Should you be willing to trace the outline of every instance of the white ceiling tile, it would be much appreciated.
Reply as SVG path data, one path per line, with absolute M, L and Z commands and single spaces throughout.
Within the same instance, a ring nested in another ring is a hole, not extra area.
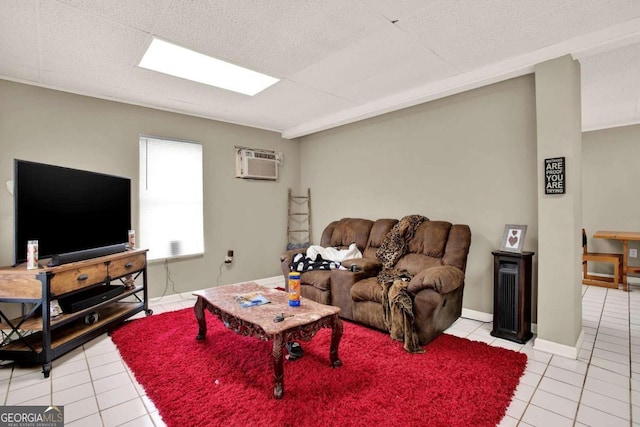
M 80 10 L 96 14 L 114 21 L 121 24 L 146 31 L 151 31 L 154 25 L 171 0 L 68 0 L 57 0 Z
M 220 0 L 214 1 L 192 0 L 174 0 L 153 31 L 155 35 L 196 51 L 235 63 L 249 68 L 250 64 L 244 63 L 237 53 L 251 44 L 265 31 L 288 13 L 284 2 L 267 2 L 251 0 Z M 257 71 L 263 70 L 253 68 Z
M 611 24 L 640 16 L 640 2 L 636 0 L 582 0 L 550 10 L 545 13 L 530 17 L 513 25 L 505 26 L 483 35 L 476 35 L 465 42 L 435 49 L 444 59 L 456 64 L 460 69 L 465 71 L 503 60 L 513 56 L 530 52 L 576 37 L 599 30 Z
M 108 82 L 106 78 L 95 79 L 92 74 L 80 69 L 69 68 L 68 70 L 58 70 L 54 71 L 44 70 L 40 71 L 40 82 L 44 85 L 54 88 L 54 89 L 67 90 L 74 93 L 85 94 L 95 94 L 99 96 L 103 87 L 116 88 L 115 81 Z
M 35 0 L 26 0 L 24 1 L 14 1 L 6 2 L 0 10 L 0 56 L 2 64 L 2 68 L 6 70 L 10 68 L 18 72 L 23 73 L 25 67 L 35 69 L 39 68 L 38 57 L 38 49 L 36 9 L 36 5 Z
M 121 98 L 126 100 L 126 102 L 138 105 L 190 115 L 196 115 L 209 118 L 214 119 L 219 115 L 225 113 L 225 110 L 221 108 L 216 110 L 202 108 L 196 105 L 176 99 L 164 97 L 158 97 L 157 94 L 139 91 L 135 92 L 124 89 L 120 89 L 118 92 Z M 206 113 L 202 114 L 200 113 L 206 110 Z
M 361 0 L 366 4 L 367 4 L 390 21 L 402 20 L 414 14 L 422 9 L 423 9 L 434 5 L 444 0 L 396 0 L 392 1 L 384 0 Z
M 29 82 L 36 84 L 40 83 L 40 72 L 39 68 L 34 68 L 26 66 L 23 66 L 18 63 L 14 62 L 8 62 L 0 61 L 0 78 L 6 77 L 7 79 L 14 80 Z
M 359 103 L 369 102 L 415 86 L 453 75 L 455 71 L 431 52 L 413 40 L 405 33 L 395 27 L 391 26 L 357 42 L 298 73 L 292 75 L 290 79 L 305 85 L 319 88 L 325 91 Z
M 43 1 L 41 5 L 41 31 L 48 36 L 41 38 L 42 59 L 41 64 L 43 70 L 52 73 L 67 73 L 71 75 L 82 75 L 86 79 L 102 84 L 117 86 L 141 57 L 149 36 L 143 32 L 119 25 L 93 14 L 75 9 L 54 1 Z
M 610 51 L 591 56 L 585 57 L 580 59 L 581 67 L 581 80 L 585 90 L 589 90 L 590 86 L 602 84 L 620 86 L 626 86 L 627 84 L 620 85 L 622 78 L 623 82 L 630 82 L 635 85 L 640 85 L 640 48 L 640 42 Z
M 347 2 L 340 0 L 315 1 L 290 3 L 290 9 L 276 22 L 248 47 L 238 54 L 238 61 L 252 65 L 254 69 L 263 70 L 277 77 L 286 77 L 324 59 L 331 54 L 348 46 L 390 24 L 371 9 L 358 2 Z
M 131 93 L 147 96 L 158 96 L 173 100 L 178 100 L 184 103 L 214 108 L 218 105 L 222 105 L 225 109 L 231 106 L 245 101 L 248 96 L 234 92 L 198 83 L 191 81 L 136 67 L 132 71 L 122 85 L 122 88 Z
M 451 50 L 460 45 L 464 44 L 505 28 L 517 27 L 519 23 L 555 8 L 570 0 L 551 0 L 529 1 L 497 0 L 480 1 L 472 0 L 441 1 L 431 7 L 422 9 L 417 13 L 405 20 L 398 22 L 397 25 L 421 42 L 437 51 Z
M 251 113 L 269 119 L 282 121 L 284 123 L 298 123 L 316 118 L 337 110 L 341 110 L 353 107 L 354 103 L 317 90 L 302 86 L 294 82 L 284 80 L 275 85 L 237 105 L 232 109 Z
M 607 124 L 626 124 L 640 121 L 640 112 L 638 108 L 640 100 L 640 50 L 640 43 L 627 46 L 581 59 L 582 108 L 582 120 L 591 128 L 597 128 Z
M 416 58 L 409 62 L 398 63 L 392 68 L 383 73 L 376 74 L 368 78 L 354 83 L 350 86 L 342 89 L 341 93 L 343 97 L 353 100 L 361 104 L 368 103 L 413 89 L 437 81 L 450 75 L 452 73 L 447 72 L 447 67 L 440 64 L 434 64 L 427 60 L 420 58 Z

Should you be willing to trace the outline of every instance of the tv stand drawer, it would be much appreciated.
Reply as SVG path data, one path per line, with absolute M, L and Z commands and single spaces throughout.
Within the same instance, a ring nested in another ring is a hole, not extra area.
M 51 294 L 57 297 L 70 292 L 106 281 L 108 274 L 107 266 L 102 262 L 93 264 L 71 269 L 53 274 L 50 283 L 50 288 Z
M 115 279 L 141 270 L 145 267 L 146 261 L 146 253 L 136 254 L 111 261 L 108 266 L 108 274 L 111 279 Z

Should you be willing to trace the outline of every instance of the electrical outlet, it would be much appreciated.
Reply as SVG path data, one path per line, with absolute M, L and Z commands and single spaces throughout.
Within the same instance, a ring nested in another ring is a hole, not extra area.
M 638 256 L 638 250 L 634 248 L 635 249 L 629 249 L 629 257 L 637 258 Z
M 224 262 L 228 264 L 232 262 L 234 254 L 234 251 L 232 250 L 228 250 L 226 255 L 225 260 Z

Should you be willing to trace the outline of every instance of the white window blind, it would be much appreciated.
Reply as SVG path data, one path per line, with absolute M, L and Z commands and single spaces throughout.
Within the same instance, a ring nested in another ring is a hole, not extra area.
M 150 260 L 198 254 L 204 253 L 202 144 L 140 136 L 140 148 L 139 229 L 136 246 L 149 249 L 148 256 Z

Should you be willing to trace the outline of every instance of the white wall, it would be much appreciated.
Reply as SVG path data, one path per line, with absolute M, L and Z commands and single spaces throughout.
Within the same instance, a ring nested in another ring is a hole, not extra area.
M 203 144 L 205 253 L 202 257 L 169 261 L 170 275 L 175 287 L 168 281 L 162 264 L 151 265 L 149 271 L 150 296 L 161 296 L 169 282 L 167 294 L 210 287 L 221 284 L 279 275 L 279 255 L 286 248 L 287 190 L 290 186 L 297 191 L 300 177 L 298 142 L 282 139 L 277 133 L 61 92 L 0 80 L 0 243 L 0 265 L 10 265 L 13 260 L 13 201 L 4 184 L 13 177 L 13 159 L 17 158 L 128 177 L 132 178 L 133 227 L 137 229 L 138 144 L 139 134 L 198 141 Z M 276 150 L 284 153 L 285 162 L 277 182 L 237 180 L 234 176 L 234 145 Z M 220 267 L 229 248 L 235 251 L 234 263 Z
M 399 218 L 413 213 L 425 215 L 431 219 L 469 224 L 472 234 L 471 248 L 468 260 L 464 304 L 465 308 L 488 313 L 493 313 L 493 258 L 491 251 L 499 248 L 505 224 L 528 224 L 524 249 L 536 251 L 537 245 L 537 196 L 535 92 L 533 75 L 528 75 L 439 100 L 304 137 L 301 145 L 302 187 L 310 187 L 313 199 L 314 236 L 317 242 L 323 229 L 330 221 L 348 216 L 374 219 L 385 217 Z

